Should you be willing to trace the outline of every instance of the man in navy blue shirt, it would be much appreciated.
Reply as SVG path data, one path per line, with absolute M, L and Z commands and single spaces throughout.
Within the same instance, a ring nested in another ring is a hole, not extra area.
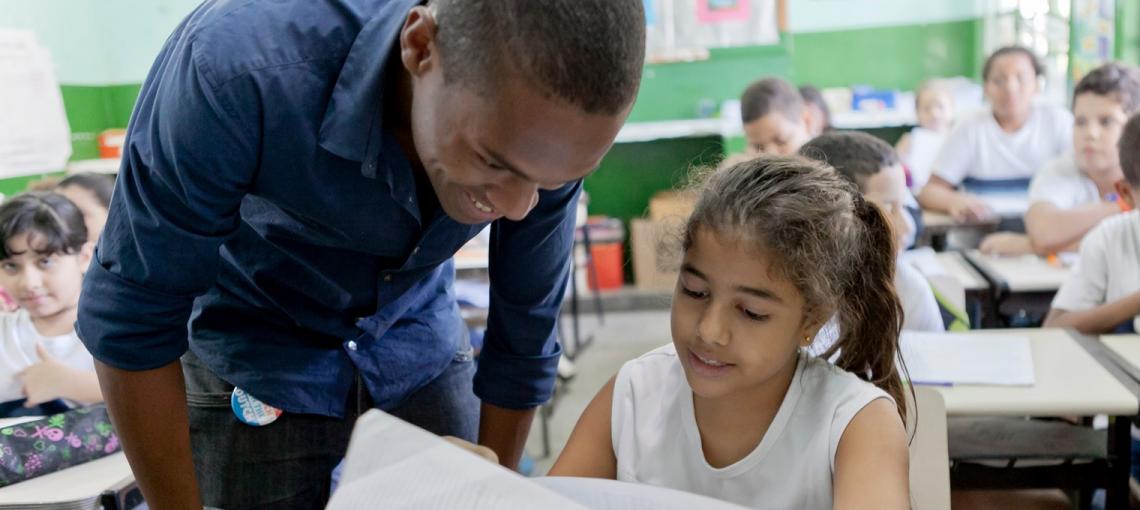
M 168 39 L 145 83 L 130 122 L 123 165 L 104 232 L 83 288 L 77 331 L 94 356 L 109 408 L 134 472 L 151 508 L 321 507 L 328 496 L 328 475 L 344 452 L 353 418 L 372 405 L 440 434 L 454 435 L 490 447 L 507 467 L 516 465 L 536 407 L 549 398 L 560 350 L 553 331 L 565 289 L 580 181 L 597 166 L 629 113 L 639 83 L 644 52 L 642 0 L 436 0 L 426 5 L 414 0 L 207 1 L 187 17 Z M 477 374 L 452 291 L 453 253 L 487 224 L 492 224 L 490 257 L 491 307 Z M 229 409 L 232 404 L 272 406 L 258 418 Z

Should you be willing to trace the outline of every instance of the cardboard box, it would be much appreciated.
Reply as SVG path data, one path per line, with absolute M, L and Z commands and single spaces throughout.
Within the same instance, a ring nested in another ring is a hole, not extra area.
M 671 291 L 676 285 L 681 259 L 681 229 L 683 221 L 655 221 L 644 219 L 632 219 L 631 224 L 630 239 L 635 283 L 636 287 L 644 290 Z
M 680 191 L 662 191 L 654 195 L 649 202 L 649 219 L 655 221 L 670 221 L 681 222 L 687 220 L 693 210 L 695 203 L 695 197 L 693 193 Z

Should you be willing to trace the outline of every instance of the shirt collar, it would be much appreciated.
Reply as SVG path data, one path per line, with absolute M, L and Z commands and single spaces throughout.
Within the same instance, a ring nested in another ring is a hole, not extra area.
M 377 177 L 380 153 L 389 152 L 380 148 L 384 141 L 382 105 L 385 69 L 399 33 L 411 8 L 419 4 L 419 0 L 391 0 L 381 6 L 365 24 L 357 35 L 349 51 L 336 82 L 320 128 L 319 143 L 323 148 L 340 157 L 362 163 L 362 173 L 369 178 Z M 400 159 L 407 165 L 402 153 Z

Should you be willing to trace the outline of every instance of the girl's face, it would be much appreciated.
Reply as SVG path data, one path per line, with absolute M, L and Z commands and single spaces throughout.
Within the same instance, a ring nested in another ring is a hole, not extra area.
M 1074 122 L 1073 139 L 1075 158 L 1079 167 L 1088 174 L 1111 176 L 1113 181 L 1123 178 L 1119 160 L 1118 142 L 1122 134 L 1124 126 L 1128 119 L 1119 101 L 1113 97 L 1091 93 L 1082 93 L 1075 98 L 1073 106 Z
M 64 196 L 74 203 L 83 215 L 88 234 L 88 241 L 93 244 L 97 240 L 103 229 L 108 217 L 108 209 L 97 198 L 94 193 L 81 187 L 72 185 L 55 190 L 60 194 Z
M 788 384 L 795 370 L 797 349 L 809 342 L 819 328 L 805 321 L 803 297 L 791 283 L 775 276 L 769 264 L 769 254 L 752 243 L 723 236 L 710 229 L 700 228 L 695 233 L 690 247 L 686 250 L 672 305 L 671 326 L 673 341 L 688 381 L 695 395 L 711 399 L 764 388 L 772 384 Z
M 75 309 L 78 304 L 84 272 L 91 258 L 90 244 L 85 245 L 77 254 L 43 254 L 35 251 L 38 244 L 35 234 L 22 233 L 8 240 L 7 246 L 10 256 L 0 261 L 0 285 L 10 293 L 20 307 L 28 311 L 33 318 L 47 318 Z
M 939 88 L 932 88 L 921 93 L 917 102 L 917 119 L 920 126 L 927 129 L 938 132 L 944 132 L 950 128 L 953 119 L 954 111 L 952 99 L 947 91 Z
M 1018 53 L 1012 53 L 997 57 L 992 63 L 989 74 L 984 85 L 984 91 L 992 106 L 994 114 L 999 120 L 1027 118 L 1038 90 L 1038 80 L 1032 61 L 1028 56 Z

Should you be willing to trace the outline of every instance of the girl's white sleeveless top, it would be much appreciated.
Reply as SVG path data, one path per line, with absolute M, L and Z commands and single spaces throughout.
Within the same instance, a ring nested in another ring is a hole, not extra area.
M 693 397 L 674 347 L 671 343 L 624 364 L 617 376 L 613 396 L 611 424 L 612 440 L 617 461 L 617 480 L 656 485 L 700 494 L 755 508 L 788 509 L 832 508 L 834 461 L 838 445 L 846 426 L 861 409 L 875 399 L 890 398 L 884 391 L 829 363 L 804 352 L 800 353 L 792 383 L 772 423 L 758 446 L 743 459 L 732 465 L 718 469 L 709 465 L 704 457 L 693 408 Z

